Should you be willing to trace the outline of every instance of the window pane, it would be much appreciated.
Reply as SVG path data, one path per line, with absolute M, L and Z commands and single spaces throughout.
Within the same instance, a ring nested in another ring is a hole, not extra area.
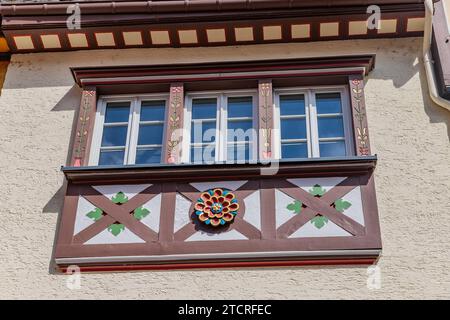
M 215 98 L 206 98 L 204 99 L 193 99 L 192 104 L 192 119 L 214 119 L 216 118 L 217 106 L 217 99 Z
M 245 117 L 252 117 L 252 97 L 229 97 L 228 100 L 228 118 Z
M 306 120 L 304 119 L 282 119 L 281 122 L 281 138 L 284 139 L 306 139 Z
M 191 158 L 191 162 L 196 163 L 213 163 L 215 160 L 215 144 L 211 144 L 201 147 L 191 147 L 191 152 L 190 156 Z
M 344 141 L 338 141 L 334 142 L 320 142 L 320 155 L 321 157 L 342 156 L 346 156 L 345 143 Z
M 107 123 L 128 122 L 130 110 L 130 103 L 128 102 L 114 102 L 110 103 L 107 103 L 107 105 L 105 117 L 105 123 Z
M 284 159 L 291 158 L 307 158 L 308 156 L 307 144 L 305 143 L 296 143 L 288 144 L 283 143 L 281 147 L 282 158 Z
M 162 144 L 163 134 L 163 124 L 157 124 L 153 125 L 140 125 L 138 139 L 138 145 L 143 145 Z
M 102 141 L 101 147 L 113 146 L 125 146 L 126 144 L 127 130 L 127 126 L 115 126 L 113 127 L 104 127 Z
M 253 134 L 252 125 L 252 121 L 228 121 L 228 125 L 227 136 L 228 141 L 247 141 L 251 140 Z
M 317 112 L 318 114 L 337 113 L 341 113 L 342 111 L 341 102 L 341 98 L 340 93 L 323 93 L 321 94 L 316 94 L 316 104 Z
M 136 153 L 136 164 L 161 163 L 161 147 L 158 148 L 138 149 Z
M 216 122 L 209 122 L 202 121 L 198 122 L 192 122 L 191 127 L 191 142 L 197 142 L 195 143 L 206 142 L 211 142 L 215 141 L 216 129 Z
M 163 100 L 161 101 L 143 101 L 141 105 L 140 120 L 141 121 L 164 121 L 165 113 L 165 101 Z
M 248 144 L 233 144 L 228 146 L 227 151 L 227 160 L 230 161 L 234 160 L 235 161 L 246 161 L 250 160 L 250 145 Z
M 281 95 L 280 98 L 280 114 L 281 116 L 286 115 L 305 115 L 305 102 L 304 95 Z
M 318 117 L 318 122 L 319 138 L 342 137 L 344 137 L 344 130 L 342 116 L 337 116 L 339 117 L 322 118 Z
M 99 165 L 122 165 L 124 161 L 124 152 L 123 150 L 115 151 L 104 150 L 100 152 L 99 163 Z

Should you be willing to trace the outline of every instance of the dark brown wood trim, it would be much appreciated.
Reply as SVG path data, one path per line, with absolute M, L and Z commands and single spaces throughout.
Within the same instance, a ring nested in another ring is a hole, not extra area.
M 291 1 L 269 0 L 246 0 L 224 1 L 209 0 L 188 2 L 180 0 L 176 1 L 135 1 L 130 3 L 126 0 L 116 0 L 113 2 L 109 1 L 99 2 L 84 2 L 78 3 L 81 10 L 90 14 L 117 14 L 124 13 L 128 14 L 133 13 L 175 13 L 179 12 L 184 13 L 189 16 L 196 12 L 210 12 L 214 14 L 221 12 L 231 11 L 232 13 L 248 11 L 255 14 L 260 10 L 268 10 L 275 12 L 281 9 L 289 9 L 294 10 L 300 8 L 309 9 L 310 15 L 319 14 L 324 14 L 320 10 L 328 10 L 328 12 L 333 12 L 330 7 L 336 10 L 346 10 L 341 13 L 347 13 L 354 9 L 355 6 L 367 6 L 367 1 L 363 0 L 297 0 Z M 64 1 L 64 3 L 45 2 L 43 3 L 25 3 L 3 4 L 0 13 L 5 16 L 62 15 L 67 14 L 67 10 L 70 4 L 77 3 L 74 1 Z M 410 9 L 412 6 L 418 9 L 423 8 L 423 0 L 373 0 L 370 4 L 379 5 L 395 5 L 399 8 Z M 315 8 L 312 12 L 311 8 Z
M 167 113 L 166 127 L 164 148 L 163 152 L 164 156 L 163 162 L 172 164 L 181 163 L 182 151 L 182 136 L 184 113 L 184 88 L 182 83 L 172 83 L 170 86 L 170 94 Z
M 384 5 L 380 7 L 385 19 L 396 19 L 399 27 L 398 32 L 382 34 L 370 29 L 366 34 L 356 35 L 347 35 L 348 22 L 365 20 L 370 16 L 366 13 L 367 5 L 355 6 L 319 8 L 295 8 L 295 5 L 278 10 L 269 10 L 268 7 L 260 10 L 249 10 L 206 12 L 180 12 L 176 13 L 142 12 L 133 14 L 130 12 L 120 13 L 120 10 L 108 15 L 91 13 L 81 15 L 81 29 L 76 31 L 83 33 L 89 39 L 87 47 L 73 48 L 68 43 L 68 35 L 74 32 L 66 27 L 67 14 L 63 13 L 59 15 L 33 15 L 29 16 L 3 15 L 3 21 L 2 28 L 12 52 L 66 51 L 71 50 L 88 50 L 106 48 L 99 46 L 95 40 L 95 32 L 106 32 L 114 34 L 115 42 L 109 48 L 154 47 L 172 47 L 217 46 L 244 44 L 277 43 L 354 39 L 389 38 L 419 36 L 424 33 L 420 31 L 408 31 L 402 26 L 408 18 L 424 14 L 423 4 L 408 4 L 400 5 Z M 319 31 L 320 24 L 326 22 L 339 22 L 339 33 L 334 37 L 322 36 Z M 252 27 L 254 37 L 246 41 L 236 41 L 234 34 L 234 27 L 245 26 Z M 309 23 L 311 30 L 309 37 L 299 38 L 292 37 L 290 30 L 292 25 Z M 164 30 L 169 32 L 170 38 L 168 43 L 152 43 L 148 35 L 149 30 Z M 188 29 L 195 30 L 198 35 L 198 41 L 194 43 L 179 43 L 178 31 Z M 40 35 L 55 34 L 59 36 L 61 44 L 60 48 L 46 48 L 40 40 Z M 226 41 L 209 41 L 206 35 L 206 29 L 221 28 L 226 31 Z M 142 33 L 142 44 L 127 44 L 123 35 L 123 31 L 137 31 Z M 32 48 L 17 48 L 14 44 L 14 36 L 29 35 L 34 44 Z M 281 37 L 276 39 L 264 38 L 263 27 L 281 25 Z M 0 10 L 8 10 L 2 6 Z
M 244 179 L 257 178 L 270 178 L 273 176 L 267 175 L 262 175 L 262 171 L 271 167 L 268 165 L 256 163 L 257 164 L 222 164 L 200 165 L 135 165 L 112 167 L 105 166 L 87 167 L 66 167 L 62 169 L 67 179 L 72 183 L 123 184 L 128 182 L 151 181 L 165 182 L 172 181 L 188 181 L 192 182 L 207 179 L 212 179 L 231 180 L 237 177 Z M 277 173 L 277 177 L 283 177 L 295 175 L 301 177 L 311 177 L 339 175 L 357 175 L 372 172 L 376 164 L 376 156 L 366 156 L 364 157 L 322 158 L 312 159 L 300 159 L 292 161 L 280 161 Z
M 367 74 L 374 68 L 375 60 L 375 54 L 369 54 L 365 55 L 348 55 L 331 57 L 291 59 L 262 60 L 186 64 L 152 65 L 138 65 L 128 66 L 106 67 L 101 66 L 95 67 L 81 67 L 71 68 L 73 76 L 78 85 L 83 86 L 90 85 L 111 84 L 115 81 L 123 84 L 126 78 L 140 78 L 151 77 L 152 82 L 158 82 L 167 83 L 167 77 L 182 78 L 188 76 L 195 75 L 197 81 L 203 79 L 209 81 L 213 79 L 226 78 L 227 73 L 230 79 L 237 78 L 235 74 L 250 74 L 246 78 L 260 79 L 261 75 L 251 75 L 252 72 L 268 72 L 268 75 L 283 71 L 308 71 L 311 73 L 320 73 L 321 69 L 328 69 L 327 75 L 333 74 L 334 70 L 338 71 L 347 68 L 363 68 L 364 72 L 357 72 Z M 218 74 L 224 74 L 225 75 L 213 77 L 205 77 L 205 75 Z M 140 82 L 135 80 L 134 83 Z
M 160 224 L 159 241 L 164 242 L 173 241 L 174 237 L 174 219 L 175 215 L 176 193 L 177 189 L 175 183 L 162 184 L 161 214 L 160 219 Z
M 271 240 L 277 238 L 276 231 L 276 218 L 273 212 L 276 212 L 275 203 L 275 190 L 273 180 L 262 180 L 260 184 L 260 197 L 261 219 L 261 238 L 264 239 Z
M 129 271 L 169 270 L 195 269 L 240 268 L 246 268 L 265 267 L 269 268 L 311 266 L 322 266 L 345 265 L 371 265 L 375 263 L 379 256 L 367 257 L 354 257 L 344 258 L 324 259 L 326 258 L 318 259 L 292 260 L 270 261 L 221 262 L 199 263 L 176 263 L 159 265 L 157 264 L 143 264 L 121 265 L 120 264 L 103 266 L 89 265 L 80 267 L 80 272 L 106 272 Z M 57 266 L 57 269 L 62 273 L 66 273 L 68 266 Z
M 82 93 L 80 107 L 77 113 L 77 121 L 75 139 L 73 143 L 73 147 L 71 161 L 71 166 L 87 166 L 89 162 L 89 152 L 92 138 L 95 119 L 97 98 L 96 89 L 95 87 L 83 87 Z
M 356 149 L 355 151 L 356 155 L 361 156 L 366 156 L 371 154 L 370 145 L 369 133 L 367 121 L 367 116 L 365 103 L 364 86 L 364 80 L 362 76 L 356 75 L 350 75 L 349 78 L 349 86 L 351 106 L 353 122 L 354 140 Z

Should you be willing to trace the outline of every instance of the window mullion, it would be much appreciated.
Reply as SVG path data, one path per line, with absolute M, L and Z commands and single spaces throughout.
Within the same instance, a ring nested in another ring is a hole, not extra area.
M 129 132 L 130 132 L 128 141 L 126 149 L 127 159 L 126 164 L 135 164 L 138 137 L 140 121 L 140 99 L 134 98 L 131 104 L 131 122 L 129 126 Z
M 316 105 L 315 92 L 311 90 L 308 90 L 308 104 L 307 102 L 308 108 L 307 117 L 310 117 L 307 120 L 307 125 L 309 126 L 308 131 L 308 141 L 309 157 L 320 157 L 318 129 L 317 110 Z
M 217 99 L 218 103 L 217 126 L 216 135 L 217 133 L 216 140 L 216 161 L 226 161 L 227 135 L 228 126 L 227 111 L 227 102 L 225 101 L 227 98 L 223 93 Z

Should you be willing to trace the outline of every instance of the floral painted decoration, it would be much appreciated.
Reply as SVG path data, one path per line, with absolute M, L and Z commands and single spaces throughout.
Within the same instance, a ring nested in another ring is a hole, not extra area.
M 195 212 L 199 220 L 207 225 L 215 227 L 229 223 L 233 220 L 238 213 L 239 205 L 233 193 L 228 190 L 217 188 L 215 189 L 211 189 L 201 194 L 195 205 Z

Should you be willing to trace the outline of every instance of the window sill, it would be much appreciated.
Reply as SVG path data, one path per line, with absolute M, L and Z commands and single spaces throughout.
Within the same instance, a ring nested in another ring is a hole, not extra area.
M 67 179 L 73 183 L 103 183 L 118 182 L 123 183 L 127 181 L 134 182 L 147 180 L 158 181 L 195 181 L 209 179 L 229 179 L 257 177 L 261 178 L 275 176 L 291 176 L 306 177 L 310 176 L 319 177 L 339 174 L 346 175 L 359 175 L 373 171 L 376 166 L 377 156 L 368 156 L 333 157 L 325 158 L 309 158 L 282 160 L 278 163 L 272 163 L 264 164 L 260 163 L 244 164 L 217 163 L 211 164 L 180 164 L 176 165 L 170 164 L 140 165 L 102 166 L 62 167 L 61 169 Z

